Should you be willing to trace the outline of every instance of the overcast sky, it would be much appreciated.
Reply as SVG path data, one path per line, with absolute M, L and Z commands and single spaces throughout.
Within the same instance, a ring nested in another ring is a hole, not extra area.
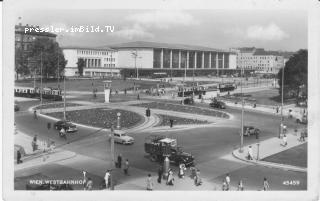
M 110 25 L 114 27 L 114 32 L 94 33 L 58 33 L 58 40 L 61 46 L 71 45 L 84 46 L 98 46 L 133 41 L 147 41 L 171 43 L 176 43 L 205 46 L 226 49 L 233 47 L 260 47 L 269 50 L 282 50 L 295 51 L 302 48 L 307 48 L 307 13 L 302 11 L 284 10 L 204 10 L 44 10 L 33 12 L 29 10 L 18 13 L 23 24 L 30 24 L 45 27 L 52 25 L 55 27 L 69 28 L 72 26 L 100 26 L 100 28 Z

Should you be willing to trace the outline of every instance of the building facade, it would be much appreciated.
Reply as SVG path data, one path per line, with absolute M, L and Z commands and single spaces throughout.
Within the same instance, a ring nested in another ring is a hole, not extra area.
M 250 47 L 247 47 L 243 48 L 238 48 L 234 50 L 237 52 L 237 68 L 242 69 L 254 70 L 257 73 L 273 74 L 277 74 L 282 67 L 284 67 L 285 62 L 284 58 L 281 54 L 280 52 L 274 51 L 267 51 L 261 48 Z
M 65 75 L 69 77 L 72 76 L 79 76 L 78 67 L 78 63 L 81 58 L 84 61 L 83 76 L 119 76 L 119 69 L 115 68 L 117 67 L 118 54 L 115 50 L 108 48 L 101 48 L 79 47 L 62 47 L 63 51 L 66 61 L 67 59 L 67 64 L 65 68 Z

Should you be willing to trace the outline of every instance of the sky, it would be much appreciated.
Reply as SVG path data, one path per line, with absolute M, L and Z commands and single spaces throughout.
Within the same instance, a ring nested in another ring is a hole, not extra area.
M 222 49 L 226 49 L 240 47 L 255 47 L 264 48 L 270 50 L 295 51 L 302 48 L 307 49 L 308 39 L 308 24 L 307 12 L 300 10 L 167 10 L 135 10 L 112 9 L 108 10 L 74 10 L 62 9 L 60 10 L 38 10 L 34 12 L 31 10 L 24 10 L 17 13 L 17 18 L 17 23 L 37 25 L 44 28 L 49 27 L 68 29 L 78 26 L 93 26 L 102 28 L 106 26 L 111 26 L 114 31 L 93 33 L 91 32 L 75 33 L 68 32 L 55 33 L 58 35 L 57 40 L 61 46 L 100 46 L 135 41 L 144 41 L 185 44 L 203 46 Z M 19 21 L 18 17 L 22 17 Z

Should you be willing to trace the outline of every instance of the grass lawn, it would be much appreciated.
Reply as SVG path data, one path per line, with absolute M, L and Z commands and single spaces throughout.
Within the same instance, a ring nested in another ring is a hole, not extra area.
M 219 117 L 224 118 L 229 118 L 229 114 L 228 116 L 226 113 L 218 111 L 206 109 L 204 107 L 204 109 L 197 107 L 188 106 L 175 104 L 160 102 L 153 102 L 149 103 L 146 103 L 133 105 L 136 106 L 143 107 L 153 109 L 151 108 L 157 109 L 161 109 L 165 110 L 182 112 L 194 114 L 204 115 L 211 116 Z
M 155 126 L 170 126 L 170 119 L 172 119 L 174 123 L 173 122 L 173 127 L 174 125 L 178 125 L 195 124 L 208 124 L 208 122 L 206 121 L 202 121 L 195 119 L 182 118 L 173 116 L 165 115 L 160 115 L 156 114 L 161 118 L 161 122 L 157 125 Z
M 143 117 L 139 116 L 141 115 L 129 111 L 117 109 L 96 108 L 98 109 L 77 110 L 75 111 L 68 111 L 66 115 L 68 120 L 72 121 L 72 122 L 98 127 L 105 127 L 110 128 L 113 122 L 114 126 L 116 126 L 117 120 L 117 113 L 120 112 L 121 114 L 121 118 L 120 122 L 122 127 L 125 128 L 129 128 L 134 126 L 143 121 Z M 54 113 L 48 113 L 47 115 L 55 117 L 61 119 L 63 118 L 63 112 L 56 112 Z
M 308 155 L 307 143 L 304 143 L 304 144 L 294 147 L 290 149 L 286 150 L 274 155 L 267 157 L 263 159 L 265 161 L 277 163 L 292 165 L 302 167 L 307 167 L 307 159 L 308 159 L 307 155 Z
M 92 79 L 94 80 L 88 79 L 82 79 L 80 80 L 66 80 L 66 89 L 70 91 L 90 91 L 90 92 L 95 88 L 97 88 L 100 92 L 104 90 L 104 85 L 103 81 L 107 80 L 108 79 L 102 80 L 104 79 Z M 116 80 L 112 80 L 112 84 L 111 85 L 112 90 L 117 90 L 122 91 L 125 89 L 133 89 L 134 85 L 139 86 L 140 89 L 148 89 L 152 87 L 156 87 L 158 83 L 163 84 L 166 86 L 170 86 L 170 84 L 162 82 L 145 81 L 141 80 L 122 80 L 118 79 Z M 16 81 L 14 86 L 32 87 L 34 86 L 33 81 L 34 80 L 30 80 L 26 81 Z M 58 87 L 58 82 L 56 81 L 43 81 L 43 86 L 46 87 Z M 40 87 L 40 81 L 36 81 L 36 86 Z M 63 82 L 60 82 L 59 86 L 63 89 Z

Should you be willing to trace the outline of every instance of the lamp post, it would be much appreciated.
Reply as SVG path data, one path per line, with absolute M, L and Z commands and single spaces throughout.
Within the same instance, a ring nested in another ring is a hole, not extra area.
M 113 77 L 112 64 L 112 51 L 110 54 L 110 67 L 111 73 L 111 77 Z
M 257 146 L 257 160 L 261 160 L 259 158 L 260 147 L 260 143 L 258 141 Z
M 42 108 L 43 100 L 42 96 L 43 90 L 42 74 L 42 67 L 43 63 L 42 58 L 42 52 L 41 50 L 40 61 L 40 75 L 41 73 L 40 79 L 40 83 L 41 81 L 40 86 L 40 103 L 41 101 L 40 105 L 41 105 L 40 109 L 40 113 L 42 112 Z
M 243 151 L 243 133 L 244 117 L 244 102 L 243 95 L 242 86 L 243 82 L 242 84 L 243 73 L 243 69 L 241 69 L 241 98 L 242 104 L 241 119 L 241 132 L 240 136 L 241 134 L 240 139 L 241 137 L 240 142 L 240 147 L 239 152 L 242 153 Z
M 113 179 L 113 174 L 112 170 L 113 170 L 115 164 L 114 149 L 114 125 L 112 122 L 111 128 L 111 132 L 110 145 L 111 161 L 110 170 L 111 168 L 110 175 L 110 186 L 111 190 L 114 190 Z
M 283 133 L 283 105 L 284 93 L 283 95 L 284 87 L 284 66 L 282 69 L 282 79 L 281 94 L 281 103 L 282 101 L 281 106 L 281 125 L 279 134 L 279 138 L 281 138 L 281 136 Z
M 65 72 L 64 74 L 64 121 L 66 121 L 66 91 L 65 78 Z

